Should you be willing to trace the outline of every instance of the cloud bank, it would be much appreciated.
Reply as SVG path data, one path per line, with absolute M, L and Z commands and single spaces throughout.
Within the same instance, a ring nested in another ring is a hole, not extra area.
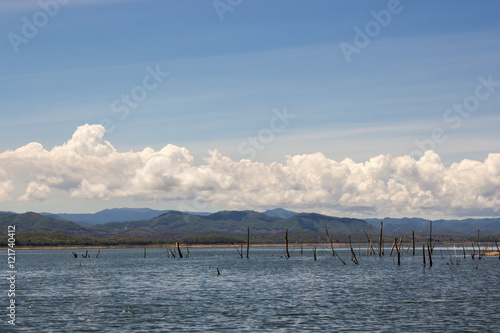
M 359 164 L 348 158 L 340 162 L 325 157 L 322 153 L 288 156 L 284 164 L 277 163 L 265 164 L 245 159 L 235 161 L 215 150 L 211 151 L 202 165 L 195 165 L 193 157 L 187 149 L 170 144 L 157 151 L 150 147 L 138 152 L 118 152 L 111 143 L 103 139 L 105 129 L 100 125 L 85 125 L 79 127 L 66 143 L 47 151 L 40 143 L 32 143 L 14 150 L 0 153 L 0 202 L 50 200 L 52 196 L 61 195 L 74 200 L 103 200 L 128 197 L 138 200 L 160 200 L 183 203 L 178 209 L 195 210 L 200 207 L 216 206 L 231 209 L 265 209 L 278 206 L 293 209 L 332 211 L 347 215 L 407 215 L 432 214 L 462 216 L 497 216 L 500 209 L 500 154 L 492 153 L 483 161 L 463 160 L 446 168 L 436 153 L 428 151 L 418 160 L 405 156 L 379 155 Z

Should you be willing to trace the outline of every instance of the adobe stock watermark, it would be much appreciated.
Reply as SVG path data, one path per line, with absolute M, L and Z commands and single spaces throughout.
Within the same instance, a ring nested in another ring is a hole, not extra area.
M 22 25 L 20 33 L 8 32 L 7 37 L 15 53 L 19 53 L 20 49 L 19 47 L 23 44 L 27 44 L 38 35 L 40 29 L 44 28 L 50 21 L 53 18 L 58 14 L 62 5 L 67 5 L 71 0 L 40 0 L 38 3 L 40 9 L 33 14 L 31 18 L 25 16 L 21 17 Z
M 220 177 L 213 177 L 209 183 L 202 184 L 204 185 L 195 191 L 199 194 L 205 192 L 205 195 L 197 195 L 188 203 L 181 202 L 178 206 L 178 210 L 182 212 L 197 213 L 206 213 L 210 208 L 209 204 L 211 203 L 210 198 L 213 198 L 212 194 L 208 196 L 206 192 L 215 193 L 218 191 L 230 190 L 231 186 Z M 190 216 L 186 214 L 182 218 L 187 222 L 189 222 Z
M 147 74 L 145 74 L 140 84 L 136 85 L 127 93 L 122 93 L 120 97 L 112 101 L 110 105 L 111 111 L 116 114 L 118 119 L 123 121 L 130 115 L 131 111 L 139 107 L 140 103 L 147 99 L 148 93 L 158 88 L 165 78 L 169 76 L 170 72 L 162 72 L 158 63 L 154 70 L 149 66 L 146 67 Z M 113 132 L 116 128 L 115 123 L 111 118 L 104 118 L 99 122 L 105 128 L 107 133 Z
M 278 109 L 273 109 L 274 116 L 270 119 L 268 127 L 262 128 L 259 132 L 258 130 L 257 136 L 252 136 L 241 142 L 237 147 L 238 151 L 241 155 L 248 155 L 248 159 L 254 159 L 257 155 L 257 151 L 263 151 L 266 147 L 269 144 L 273 141 L 276 133 L 280 133 L 290 124 L 290 120 L 296 118 L 296 115 L 288 113 L 285 106 L 282 111 L 276 110 Z
M 242 0 L 217 0 L 213 1 L 213 6 L 218 16 L 221 21 L 224 21 L 224 14 L 229 11 L 230 12 L 234 11 L 235 8 L 240 5 L 244 1 Z
M 352 57 L 354 54 L 358 54 L 370 44 L 372 39 L 380 35 L 382 28 L 386 28 L 392 21 L 393 16 L 398 15 L 404 10 L 399 0 L 389 0 L 387 4 L 387 9 L 383 9 L 377 12 L 373 10 L 370 11 L 370 15 L 374 18 L 366 23 L 363 30 L 356 25 L 353 29 L 355 33 L 352 45 L 346 42 L 339 43 L 339 46 L 348 64 L 352 62 Z
M 479 109 L 481 103 L 489 99 L 494 92 L 496 87 L 500 87 L 500 81 L 494 81 L 491 73 L 486 78 L 482 76 L 477 77 L 479 82 L 476 87 L 473 94 L 466 96 L 461 103 L 455 103 L 452 107 L 447 109 L 443 114 L 443 120 L 446 124 L 450 124 L 451 129 L 457 130 L 461 127 L 464 120 L 468 118 Z M 414 140 L 415 143 L 419 149 L 414 150 L 409 154 L 414 159 L 419 158 L 423 155 L 425 151 L 430 150 L 435 151 L 437 144 L 441 144 L 448 140 L 445 129 L 441 127 L 436 127 L 431 133 L 430 137 L 422 140 Z

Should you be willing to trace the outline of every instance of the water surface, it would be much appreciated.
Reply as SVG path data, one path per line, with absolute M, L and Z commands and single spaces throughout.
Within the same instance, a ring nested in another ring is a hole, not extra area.
M 364 256 L 364 249 L 358 254 L 359 266 L 348 259 L 344 248 L 337 249 L 346 263 L 345 266 L 326 249 L 318 250 L 318 260 L 314 261 L 310 248 L 305 248 L 302 256 L 297 248 L 288 259 L 282 258 L 283 248 L 251 248 L 249 259 L 242 259 L 234 248 L 191 249 L 189 258 L 167 258 L 165 249 L 148 249 L 146 259 L 143 249 L 102 249 L 99 258 L 94 258 L 98 250 L 89 250 L 91 258 L 74 258 L 70 250 L 16 250 L 17 270 L 16 292 L 17 310 L 15 331 L 36 332 L 130 332 L 286 332 L 307 331 L 350 332 L 354 331 L 383 332 L 498 332 L 500 325 L 500 260 L 496 258 L 484 258 L 478 261 L 478 270 L 472 258 L 462 259 L 459 265 L 452 265 L 446 251 L 435 251 L 433 268 L 423 268 L 421 252 L 414 256 L 405 253 L 399 267 L 395 256 Z M 6 251 L 2 251 L 2 261 L 7 262 Z M 1 277 L 5 282 L 6 270 Z M 8 319 L 5 314 L 3 328 Z M 8 300 L 5 296 L 3 303 L 7 305 Z M 85 250 L 76 250 L 80 255 Z

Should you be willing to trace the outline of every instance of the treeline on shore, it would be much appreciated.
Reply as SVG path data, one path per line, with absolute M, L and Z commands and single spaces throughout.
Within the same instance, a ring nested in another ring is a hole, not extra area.
M 152 246 L 173 245 L 177 242 L 189 245 L 223 245 L 240 244 L 246 242 L 246 236 L 239 233 L 226 233 L 222 232 L 206 233 L 194 233 L 190 235 L 181 235 L 158 238 L 135 238 L 105 237 L 77 236 L 64 234 L 59 232 L 55 233 L 47 232 L 21 232 L 15 234 L 15 245 L 21 247 L 64 247 L 87 246 L 103 247 L 112 246 Z M 288 237 L 291 244 L 327 244 L 329 240 L 325 233 L 308 231 L 292 232 Z M 285 244 L 284 234 L 278 233 L 266 233 L 252 232 L 250 238 L 252 244 Z M 468 244 L 472 241 L 478 241 L 477 236 L 433 236 L 433 240 L 438 243 L 463 243 Z M 350 235 L 342 234 L 333 234 L 333 241 L 336 243 L 347 243 Z M 365 234 L 361 234 L 351 235 L 352 243 L 366 243 L 367 240 Z M 484 235 L 479 238 L 479 242 L 494 242 L 496 235 L 492 234 Z M 8 243 L 8 237 L 4 236 L 0 238 L 0 247 L 6 247 Z M 386 240 L 386 245 L 390 245 L 391 239 L 391 235 L 387 235 Z M 417 237 L 416 241 L 425 241 L 425 237 Z

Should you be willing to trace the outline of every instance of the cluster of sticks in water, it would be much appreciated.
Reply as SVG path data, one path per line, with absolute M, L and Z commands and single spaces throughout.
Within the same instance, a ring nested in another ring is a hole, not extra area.
M 414 256 L 415 256 L 416 244 L 414 231 L 412 231 L 412 240 L 406 250 L 402 247 L 403 235 L 395 238 L 389 255 L 392 256 L 394 249 L 396 250 L 398 267 L 401 263 L 402 250 L 407 254 L 412 246 Z M 473 241 L 472 244 L 473 253 L 470 254 L 476 265 L 476 270 L 478 267 L 476 256 L 480 259 L 484 256 L 498 256 L 500 260 L 500 249 L 498 245 L 498 233 L 496 237 L 495 242 L 497 252 L 489 251 L 487 244 L 481 253 L 479 242 L 479 229 L 477 241 L 478 251 L 477 255 Z M 426 252 L 428 257 L 428 264 L 431 268 L 433 264 L 432 256 L 436 242 L 432 240 L 432 221 L 430 223 L 429 241 L 422 244 L 423 267 L 427 267 Z M 384 255 L 383 221 L 381 223 L 377 251 L 373 248 L 373 244 L 368 233 L 365 232 L 367 239 L 367 256 L 376 255 L 380 257 Z M 343 260 L 335 250 L 333 238 L 325 223 L 325 229 L 330 245 L 322 245 L 331 251 L 332 256 L 337 257 L 346 266 L 346 260 Z M 178 257 L 183 258 L 184 256 L 181 250 L 179 242 L 176 242 L 174 249 L 167 248 L 167 256 L 174 258 Z M 351 242 L 351 236 L 349 236 L 348 258 L 358 266 L 359 262 Z M 290 254 L 294 251 L 296 245 L 289 251 L 288 227 L 285 233 L 285 254 L 281 257 L 286 258 L 290 258 Z M 456 246 L 454 245 L 455 262 L 454 262 L 448 245 L 446 245 L 448 252 L 451 264 L 459 265 L 461 261 L 458 256 Z M 250 227 L 247 227 L 246 258 L 249 258 L 250 240 Z M 238 249 L 235 243 L 233 245 L 242 259 L 244 257 L 243 242 Z M 312 251 L 314 260 L 317 260 L 317 248 L 315 245 Z M 466 250 L 462 241 L 463 257 L 466 260 Z M 85 254 L 80 255 L 84 258 L 91 258 L 87 249 Z M 189 258 L 189 247 L 186 246 L 185 258 Z M 72 251 L 73 257 L 78 258 L 78 254 Z M 301 244 L 299 253 L 303 254 L 303 247 Z M 144 248 L 144 258 L 146 258 L 146 248 Z M 99 248 L 96 257 L 99 258 L 100 250 Z M 221 274 L 217 267 L 218 275 Z

